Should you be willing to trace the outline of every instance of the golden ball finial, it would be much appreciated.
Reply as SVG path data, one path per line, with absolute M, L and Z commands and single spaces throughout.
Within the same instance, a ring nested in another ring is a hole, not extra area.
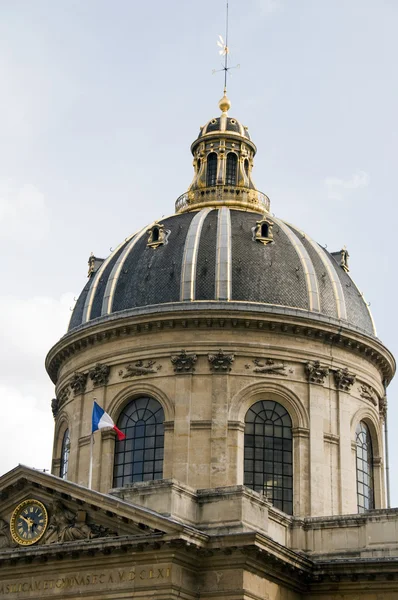
M 219 102 L 219 106 L 220 110 L 224 113 L 227 113 L 231 106 L 231 103 L 229 99 L 227 98 L 226 93 L 226 89 L 224 89 L 224 94 L 222 98 Z

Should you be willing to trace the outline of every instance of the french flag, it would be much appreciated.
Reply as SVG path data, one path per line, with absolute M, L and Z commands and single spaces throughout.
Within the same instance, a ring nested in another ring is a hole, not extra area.
M 119 441 L 120 441 L 126 438 L 125 434 L 115 425 L 111 417 L 100 407 L 95 400 L 93 405 L 92 420 L 92 433 L 100 429 L 107 428 L 113 428 L 115 431 Z

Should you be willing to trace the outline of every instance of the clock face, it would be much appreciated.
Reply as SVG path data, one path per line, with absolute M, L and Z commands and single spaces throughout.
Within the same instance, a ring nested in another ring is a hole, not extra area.
M 37 542 L 44 535 L 48 521 L 48 517 L 46 508 L 40 501 L 33 499 L 28 499 L 19 504 L 15 509 L 11 517 L 10 526 L 11 534 L 15 542 L 21 545 L 31 545 Z

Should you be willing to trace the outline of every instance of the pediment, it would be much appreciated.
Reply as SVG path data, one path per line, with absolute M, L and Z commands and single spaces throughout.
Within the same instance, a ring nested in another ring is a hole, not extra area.
M 173 537 L 183 530 L 183 526 L 155 512 L 121 500 L 109 494 L 103 494 L 43 472 L 23 466 L 18 466 L 0 478 L 0 558 L 3 551 L 19 548 L 38 548 L 42 551 L 55 545 L 82 541 L 86 544 L 104 539 L 126 539 L 140 541 L 162 539 L 171 533 Z M 35 533 L 28 534 L 40 526 L 36 524 L 29 526 L 30 516 L 21 512 L 23 520 L 28 524 L 17 531 L 17 537 L 22 537 L 18 543 L 11 534 L 10 525 L 15 510 L 27 500 L 36 500 L 44 506 L 48 519 L 42 526 L 45 530 L 37 541 L 32 542 Z

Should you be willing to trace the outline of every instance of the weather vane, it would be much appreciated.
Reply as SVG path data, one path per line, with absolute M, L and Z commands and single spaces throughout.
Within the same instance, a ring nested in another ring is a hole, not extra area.
M 229 53 L 228 40 L 228 26 L 229 22 L 228 7 L 228 0 L 227 0 L 226 5 L 226 26 L 225 41 L 220 34 L 216 45 L 220 48 L 219 52 L 220 56 L 224 56 L 224 63 L 223 68 L 218 70 L 214 69 L 212 72 L 213 74 L 219 72 L 224 71 L 224 95 L 226 95 L 227 87 L 227 75 L 230 70 L 234 68 L 239 68 L 240 66 L 239 64 L 232 67 L 228 66 L 228 57 Z

